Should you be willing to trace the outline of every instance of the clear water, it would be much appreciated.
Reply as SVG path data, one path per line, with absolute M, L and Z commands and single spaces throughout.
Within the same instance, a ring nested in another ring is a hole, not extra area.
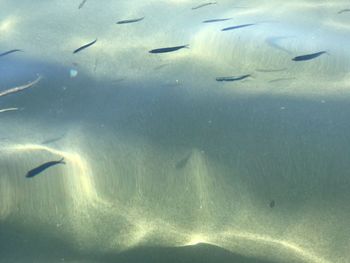
M 0 0 L 0 53 L 15 49 L 24 51 L 0 56 L 0 93 L 26 84 L 41 76 L 39 83 L 25 90 L 0 97 L 0 262 L 231 262 L 300 262 L 325 263 L 350 261 L 350 206 L 350 140 L 349 107 L 350 59 L 350 4 L 346 1 L 234 1 L 223 0 L 213 4 L 191 9 L 210 2 L 179 0 L 135 1 L 87 0 L 80 9 L 81 1 L 55 0 L 48 1 Z M 25 178 L 27 172 L 44 163 L 63 158 L 66 163 L 52 166 L 32 178 Z M 151 54 L 150 50 L 181 45 L 190 46 L 169 53 Z M 292 61 L 294 57 L 321 52 L 328 52 L 310 60 Z M 249 78 L 228 82 L 215 81 L 217 77 L 237 77 L 249 74 Z M 72 51 L 96 39 L 95 44 L 77 53 Z M 116 21 L 145 18 L 134 23 L 120 24 Z M 254 25 L 225 31 L 221 29 L 244 24 Z M 232 19 L 213 23 L 201 23 L 207 19 Z

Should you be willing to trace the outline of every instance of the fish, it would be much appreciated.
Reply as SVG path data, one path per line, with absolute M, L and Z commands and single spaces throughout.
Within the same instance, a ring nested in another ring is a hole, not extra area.
M 122 78 L 119 78 L 111 80 L 111 84 L 114 84 L 119 83 L 127 79 L 124 77 L 120 77 Z
M 194 10 L 210 5 L 217 4 L 217 2 L 207 2 L 209 3 L 204 3 L 194 7 L 192 7 L 192 10 Z
M 218 77 L 217 76 L 216 81 L 222 82 L 223 81 L 237 81 L 242 80 L 251 76 L 250 74 L 246 74 L 246 75 L 239 76 L 223 77 Z
M 222 31 L 227 31 L 241 28 L 246 27 L 252 26 L 256 24 L 253 23 L 249 23 L 251 24 L 244 24 L 235 26 L 227 27 L 220 30 Z
M 20 92 L 26 89 L 30 88 L 36 84 L 40 81 L 42 77 L 41 76 L 37 76 L 39 77 L 35 80 L 27 84 L 12 88 L 0 92 L 0 97 L 6 96 L 11 94 Z
M 341 10 L 337 13 L 340 14 L 347 12 L 350 12 L 350 9 L 345 9 Z
M 54 143 L 64 138 L 65 136 L 65 134 L 61 135 L 58 137 L 53 138 L 49 139 L 46 140 L 41 142 L 42 145 Z
M 26 176 L 27 178 L 31 178 L 39 174 L 50 167 L 59 164 L 67 164 L 64 162 L 64 158 L 61 159 L 57 161 L 50 161 L 43 164 L 27 172 Z
M 256 71 L 265 73 L 278 72 L 284 71 L 288 68 L 281 68 L 279 69 L 256 69 Z
M 17 108 L 8 108 L 4 109 L 0 109 L 0 113 L 2 113 L 10 111 L 16 111 L 19 109 Z
M 225 18 L 221 19 L 215 19 L 205 20 L 201 23 L 210 23 L 221 22 L 230 20 L 233 18 Z
M 269 208 L 274 208 L 275 206 L 275 200 L 271 200 L 269 206 L 271 207 Z
M 19 49 L 12 49 L 14 50 L 5 51 L 7 52 L 0 53 L 0 57 L 5 56 L 12 53 L 19 52 L 23 52 L 23 50 Z
M 165 67 L 170 65 L 170 63 L 165 63 L 167 64 L 162 64 L 158 66 L 153 68 L 155 70 L 159 70 Z
M 328 53 L 325 51 L 320 51 L 320 52 L 304 55 L 297 56 L 292 59 L 294 61 L 305 61 L 313 59 L 318 57 L 323 54 Z
M 73 54 L 77 53 L 91 46 L 97 42 L 97 37 L 95 40 L 89 43 L 84 45 L 73 51 Z
M 149 51 L 149 53 L 157 54 L 158 53 L 164 53 L 176 51 L 180 49 L 187 48 L 188 48 L 189 45 L 187 44 L 188 45 L 183 45 L 179 46 L 169 47 L 154 49 Z
M 283 81 L 294 80 L 297 78 L 292 77 L 290 78 L 279 78 L 268 81 L 270 83 L 278 82 Z
M 141 21 L 146 17 L 142 17 L 140 18 L 133 19 L 123 20 L 116 22 L 116 24 L 122 24 L 133 23 Z
M 79 4 L 78 9 L 80 9 L 84 6 L 87 1 L 88 0 L 84 0 Z

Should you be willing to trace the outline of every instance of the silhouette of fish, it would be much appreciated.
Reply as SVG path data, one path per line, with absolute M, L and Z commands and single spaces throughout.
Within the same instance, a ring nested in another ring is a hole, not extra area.
M 28 172 L 27 172 L 26 176 L 27 178 L 31 178 L 39 174 L 45 170 L 55 165 L 60 164 L 66 164 L 63 160 L 65 159 L 63 158 L 58 161 L 53 161 L 47 162 L 33 169 Z
M 79 4 L 78 9 L 80 9 L 84 6 L 87 1 L 88 0 L 84 0 Z
M 58 141 L 64 138 L 65 134 L 61 135 L 60 136 L 48 139 L 42 142 L 40 143 L 44 145 L 46 144 L 50 144 Z
M 318 57 L 322 55 L 323 54 L 328 53 L 325 51 L 320 51 L 320 52 L 304 55 L 297 56 L 292 59 L 294 61 L 305 61 L 313 59 Z
M 284 71 L 288 68 L 278 68 L 276 69 L 256 69 L 256 71 L 265 73 L 278 72 Z
M 84 45 L 73 51 L 74 54 L 79 52 L 91 46 L 97 42 L 97 39 L 95 39 L 95 40 L 89 43 Z
M 249 74 L 240 76 L 222 77 L 218 77 L 217 76 L 216 81 L 222 82 L 223 81 L 237 81 L 242 80 L 246 78 L 252 76 Z
M 217 4 L 217 2 L 207 2 L 209 3 L 204 3 L 194 7 L 192 7 L 192 10 L 194 10 L 210 5 Z
M 340 14 L 347 12 L 350 12 L 350 9 L 345 9 L 341 10 L 337 13 Z
M 134 19 L 122 20 L 115 23 L 117 24 L 122 24 L 133 23 L 141 21 L 145 18 L 143 17 Z
M 213 19 L 205 20 L 201 23 L 210 23 L 221 22 L 230 20 L 233 18 L 225 18 L 221 19 Z
M 17 49 L 12 49 L 14 50 L 5 51 L 7 52 L 0 53 L 0 57 L 5 56 L 12 53 L 19 52 L 23 52 L 23 50 Z
M 149 53 L 155 53 L 153 54 L 160 53 L 164 53 L 176 51 L 180 49 L 186 48 L 190 45 L 180 45 L 182 46 L 169 47 L 154 49 L 149 51 Z
M 251 26 L 256 25 L 252 23 L 250 24 L 245 24 L 234 26 L 224 28 L 220 31 L 227 31 L 237 29 Z
M 283 81 L 294 80 L 297 78 L 292 77 L 290 78 L 279 78 L 268 81 L 270 83 L 278 82 Z

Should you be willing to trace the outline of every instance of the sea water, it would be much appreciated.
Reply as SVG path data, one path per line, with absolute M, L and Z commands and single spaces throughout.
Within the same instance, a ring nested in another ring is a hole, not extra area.
M 38 83 L 24 90 L 0 97 L 0 262 L 287 262 L 303 262 L 318 263 L 349 262 L 350 224 L 350 126 L 349 122 L 350 44 L 350 4 L 346 1 L 323 1 L 309 0 L 291 1 L 195 1 L 191 0 L 69 1 L 0 0 L 0 53 L 18 49 L 22 50 L 0 56 L 0 92 L 25 85 L 41 76 Z M 27 172 L 45 163 L 62 159 L 66 163 L 50 167 L 32 178 L 25 178 Z M 171 52 L 152 54 L 149 50 L 187 46 Z M 319 57 L 298 61 L 292 58 L 323 52 Z M 74 54 L 72 52 L 96 39 L 96 43 Z M 246 24 L 253 25 L 225 31 L 221 29 Z M 142 19 L 131 23 L 117 24 L 118 21 Z M 209 23 L 202 22 L 213 19 L 226 19 Z M 232 78 L 218 82 L 216 78 Z

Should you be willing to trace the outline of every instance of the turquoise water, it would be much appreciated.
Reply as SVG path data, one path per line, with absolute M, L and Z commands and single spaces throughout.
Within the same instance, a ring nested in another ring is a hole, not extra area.
M 281 1 L 225 1 L 194 8 L 209 2 L 181 1 L 87 1 L 79 8 L 80 1 L 4 1 L 0 2 L 0 53 L 16 49 L 24 50 L 0 56 L 0 94 L 35 80 L 41 75 L 39 82 L 22 91 L 0 96 L 0 262 L 294 262 L 349 262 L 349 167 L 350 138 L 349 112 L 349 33 L 350 13 L 346 1 L 300 1 L 286 4 Z M 31 179 L 25 178 L 27 172 L 44 163 L 63 158 L 67 164 L 54 165 Z M 173 52 L 153 54 L 149 50 L 189 45 Z M 327 52 L 309 60 L 293 61 L 295 57 L 313 54 L 321 51 Z M 238 77 L 246 75 L 250 77 L 233 81 L 215 81 L 221 77 Z M 73 51 L 96 39 L 96 43 L 73 55 Z M 221 29 L 245 24 L 253 25 L 226 31 Z M 206 19 L 232 19 L 211 23 L 201 23 Z M 122 20 L 142 19 L 133 23 L 115 24 Z

